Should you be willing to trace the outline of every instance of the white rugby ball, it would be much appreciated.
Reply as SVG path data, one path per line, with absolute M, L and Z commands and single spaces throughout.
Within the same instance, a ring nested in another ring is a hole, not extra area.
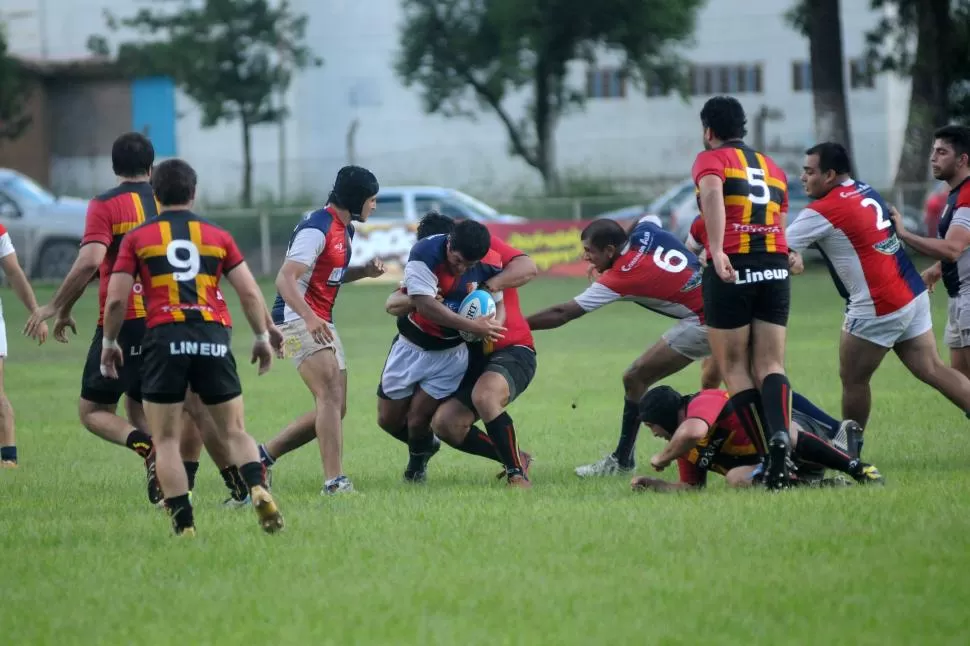
M 485 316 L 489 316 L 495 313 L 496 309 L 496 305 L 494 300 L 490 293 L 484 290 L 476 290 L 467 295 L 459 307 L 458 314 L 463 317 L 469 319 L 476 319 Z M 465 341 L 474 342 L 481 340 L 479 337 L 464 331 L 459 331 L 460 335 Z

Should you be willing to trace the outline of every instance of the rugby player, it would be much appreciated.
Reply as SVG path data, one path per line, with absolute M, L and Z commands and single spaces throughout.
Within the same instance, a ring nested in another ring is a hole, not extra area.
M 230 233 L 202 220 L 190 210 L 196 194 L 196 172 L 183 160 L 173 159 L 157 165 L 151 181 L 161 209 L 158 217 L 133 229 L 123 238 L 108 286 L 105 310 L 100 370 L 107 379 L 118 379 L 126 357 L 118 340 L 123 324 L 126 304 L 136 277 L 140 278 L 147 306 L 147 328 L 144 344 L 142 392 L 146 417 L 154 438 L 157 474 L 176 535 L 195 535 L 195 526 L 187 479 L 180 452 L 183 405 L 189 386 L 206 406 L 246 485 L 263 530 L 271 533 L 283 528 L 283 517 L 266 486 L 265 471 L 259 459 L 256 443 L 245 431 L 241 387 L 230 345 L 230 333 L 218 302 L 219 282 L 224 274 L 237 291 L 245 315 L 255 335 L 252 362 L 258 362 L 260 375 L 271 367 L 273 351 L 270 345 L 262 294 Z
M 70 312 L 96 272 L 100 273 L 99 290 L 99 317 L 83 370 L 78 408 L 80 420 L 86 429 L 98 437 L 136 452 L 144 461 L 147 477 L 149 502 L 158 504 L 163 499 L 155 474 L 155 454 L 144 416 L 141 392 L 142 339 L 146 331 L 142 282 L 134 281 L 117 340 L 126 356 L 118 379 L 107 379 L 101 374 L 100 363 L 106 295 L 110 277 L 122 240 L 126 233 L 157 215 L 158 206 L 149 181 L 154 159 L 154 148 L 143 134 L 131 132 L 118 137 L 112 145 L 112 167 L 118 181 L 117 186 L 90 201 L 78 257 L 50 303 L 39 308 L 28 320 L 24 333 L 35 338 L 44 321 L 56 316 L 53 333 L 56 340 L 66 344 L 68 328 L 76 334 L 76 324 Z M 127 419 L 117 416 L 117 406 L 122 395 L 126 396 Z
M 635 445 L 640 425 L 636 403 L 652 384 L 683 369 L 695 361 L 710 356 L 701 290 L 701 268 L 697 258 L 676 237 L 644 217 L 632 230 L 629 236 L 617 222 L 608 219 L 596 220 L 588 225 L 581 234 L 585 260 L 593 265 L 600 276 L 589 288 L 572 300 L 547 308 L 528 317 L 527 322 L 532 331 L 554 329 L 608 304 L 621 300 L 629 300 L 646 309 L 679 320 L 623 373 L 624 399 L 619 441 L 614 452 L 594 464 L 578 467 L 575 472 L 581 477 L 605 475 L 632 471 L 635 467 Z
M 8 347 L 2 305 L 0 305 L 0 468 L 18 468 L 18 458 L 15 435 L 14 411 L 5 393 L 3 376 Z M 15 249 L 7 229 L 0 223 L 0 265 L 15 294 L 31 315 L 37 311 L 38 306 L 34 292 L 18 261 Z M 47 322 L 41 322 L 36 329 L 36 339 L 41 344 L 46 340 L 48 333 Z
M 705 486 L 708 470 L 723 475 L 730 486 L 749 486 L 763 476 L 763 459 L 740 417 L 734 400 L 724 390 L 706 390 L 685 397 L 668 386 L 658 386 L 647 392 L 639 403 L 639 415 L 656 437 L 667 440 L 668 444 L 651 459 L 651 466 L 660 473 L 676 460 L 680 471 L 679 483 L 674 483 L 642 476 L 633 478 L 631 484 L 634 489 L 674 490 Z M 814 421 L 811 410 L 801 410 L 796 402 L 791 429 L 792 458 L 796 468 L 789 476 L 794 484 L 817 483 L 820 477 L 801 479 L 802 470 L 813 471 L 819 467 L 833 469 L 848 475 L 861 484 L 884 484 L 882 476 L 875 467 L 849 455 L 810 431 L 825 420 Z M 850 439 L 861 428 L 853 422 L 848 431 Z
M 432 418 L 439 405 L 456 391 L 468 367 L 468 349 L 459 332 L 463 331 L 485 341 L 499 341 L 504 333 L 504 306 L 501 292 L 495 294 L 496 316 L 466 319 L 455 312 L 468 294 L 501 271 L 498 255 L 490 252 L 491 237 L 487 228 L 478 222 L 468 220 L 457 223 L 450 234 L 431 236 L 417 242 L 412 248 L 405 268 L 404 289 L 413 303 L 415 311 L 397 319 L 398 333 L 395 337 L 385 362 L 378 391 L 378 426 L 397 437 L 407 428 L 409 459 L 404 475 L 405 482 L 425 482 L 428 462 L 441 447 L 430 427 Z
M 359 166 L 344 166 L 338 173 L 325 207 L 307 214 L 297 225 L 291 237 L 285 259 L 276 278 L 277 295 L 273 309 L 273 319 L 283 332 L 285 352 L 293 361 L 301 377 L 315 399 L 314 426 L 323 462 L 324 482 L 322 494 L 353 492 L 353 484 L 343 472 L 342 461 L 343 438 L 342 421 L 346 413 L 347 374 L 344 350 L 333 321 L 333 308 L 341 285 L 363 278 L 380 276 L 385 269 L 378 258 L 361 267 L 349 267 L 354 230 L 353 221 L 365 222 L 374 209 L 379 185 L 373 173 Z M 308 420 L 305 414 L 296 421 L 302 426 Z M 271 457 L 264 453 L 263 460 Z
M 758 449 L 769 454 L 766 484 L 773 489 L 784 485 L 786 478 L 791 398 L 791 389 L 784 368 L 786 332 L 790 303 L 790 275 L 784 225 L 788 207 L 786 176 L 770 158 L 743 143 L 746 132 L 746 117 L 742 106 L 734 97 L 716 96 L 707 101 L 700 112 L 705 150 L 697 155 L 692 170 L 707 236 L 708 267 L 704 270 L 703 299 L 712 352 L 730 394 L 752 414 L 746 417 Z
M 688 249 L 697 256 L 702 268 L 707 266 L 706 248 L 707 238 L 703 218 L 699 214 L 692 222 L 685 244 Z M 701 366 L 701 389 L 703 390 L 719 388 L 722 382 L 721 376 L 716 361 L 712 355 L 703 359 Z
M 838 291 L 848 301 L 840 341 L 840 374 L 842 385 L 842 417 L 855 420 L 865 429 L 871 410 L 871 378 L 887 353 L 892 349 L 912 374 L 937 390 L 966 412 L 970 410 L 970 380 L 959 372 L 945 366 L 939 356 L 933 331 L 929 296 L 919 273 L 900 243 L 885 201 L 874 189 L 850 176 L 850 158 L 842 144 L 825 142 L 806 150 L 801 179 L 807 194 L 813 199 L 788 226 L 786 233 L 789 246 L 795 253 L 815 244 L 828 263 Z M 861 449 L 861 442 L 850 450 L 856 456 Z M 964 229 L 969 242 L 970 230 Z

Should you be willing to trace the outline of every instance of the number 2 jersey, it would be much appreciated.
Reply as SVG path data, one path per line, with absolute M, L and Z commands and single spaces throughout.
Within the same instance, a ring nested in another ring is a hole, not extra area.
M 631 301 L 647 309 L 675 319 L 698 317 L 700 324 L 704 323 L 703 302 L 701 286 L 702 271 L 698 258 L 672 234 L 643 218 L 631 231 L 629 240 L 612 266 L 574 300 L 587 313 L 618 300 Z
M 163 324 L 187 322 L 215 322 L 227 327 L 232 326 L 219 287 L 220 278 L 245 260 L 231 235 L 222 228 L 200 219 L 191 211 L 168 211 L 128 232 L 123 238 L 113 271 L 127 273 L 141 280 L 147 312 L 146 326 L 150 329 Z
M 791 249 L 802 250 L 815 243 L 828 265 L 839 292 L 848 302 L 846 313 L 849 317 L 865 319 L 888 315 L 899 310 L 925 291 L 924 283 L 895 233 L 888 207 L 881 196 L 868 185 L 851 179 L 830 190 L 827 195 L 810 203 L 788 226 L 787 237 Z
M 702 177 L 715 174 L 723 183 L 725 222 L 723 249 L 726 254 L 773 253 L 788 253 L 784 227 L 784 217 L 788 209 L 787 180 L 785 173 L 767 156 L 752 149 L 740 142 L 729 142 L 715 149 L 703 151 L 696 157 L 692 170 L 693 179 L 698 188 Z M 698 207 L 702 206 L 698 194 Z

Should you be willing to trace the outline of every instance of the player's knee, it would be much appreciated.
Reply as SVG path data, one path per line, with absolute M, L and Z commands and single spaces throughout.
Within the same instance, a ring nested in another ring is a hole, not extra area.
M 431 428 L 432 432 L 448 445 L 453 447 L 457 447 L 461 444 L 469 428 L 465 425 L 461 424 L 459 420 L 440 414 L 435 414 L 431 421 Z
M 496 385 L 486 385 L 478 384 L 473 391 L 472 396 L 472 402 L 475 409 L 482 418 L 487 419 L 492 419 L 500 414 L 503 410 L 508 398 L 508 391 L 507 387 L 504 389 Z
M 637 400 L 655 380 L 642 374 L 636 365 L 632 365 L 625 370 L 622 376 L 622 381 L 625 393 L 628 399 Z

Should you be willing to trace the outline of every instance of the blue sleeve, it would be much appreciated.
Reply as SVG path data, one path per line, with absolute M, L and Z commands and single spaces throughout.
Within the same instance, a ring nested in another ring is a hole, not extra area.
M 412 247 L 407 262 L 416 261 L 424 263 L 428 268 L 432 270 L 444 260 L 446 242 L 447 236 L 443 234 L 439 234 L 425 238 L 416 242 Z

